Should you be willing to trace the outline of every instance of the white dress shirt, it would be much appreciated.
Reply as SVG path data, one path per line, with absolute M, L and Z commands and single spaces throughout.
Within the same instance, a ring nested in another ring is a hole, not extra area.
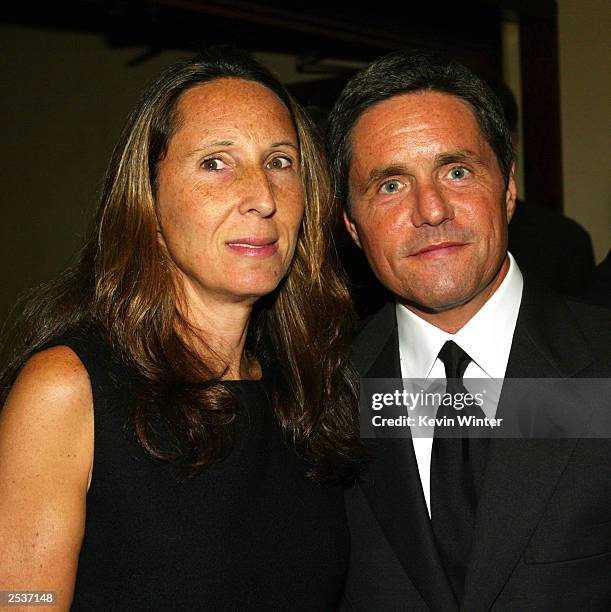
M 512 256 L 508 253 L 509 269 L 500 286 L 477 313 L 455 334 L 450 334 L 430 324 L 399 303 L 396 304 L 400 358 L 402 377 L 412 379 L 445 378 L 445 367 L 437 355 L 446 341 L 453 340 L 473 359 L 467 367 L 463 378 L 481 378 L 504 379 L 522 296 L 523 284 L 522 274 Z M 422 486 L 430 517 L 430 466 L 433 437 L 414 437 L 413 442 Z M 495 416 L 497 402 L 487 402 L 484 408 L 485 415 L 491 419 Z

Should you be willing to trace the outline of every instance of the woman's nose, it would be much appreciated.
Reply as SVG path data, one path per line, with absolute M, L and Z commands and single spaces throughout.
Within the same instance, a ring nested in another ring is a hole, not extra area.
M 264 169 L 249 171 L 245 177 L 240 187 L 245 191 L 241 195 L 240 212 L 244 214 L 251 212 L 255 213 L 263 217 L 268 217 L 274 214 L 276 210 L 276 204 L 274 192 L 268 176 Z

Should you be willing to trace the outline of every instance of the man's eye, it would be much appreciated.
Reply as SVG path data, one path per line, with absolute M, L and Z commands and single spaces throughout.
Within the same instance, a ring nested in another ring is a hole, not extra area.
M 382 184 L 380 188 L 380 192 L 388 194 L 395 193 L 399 191 L 401 187 L 401 183 L 397 180 L 388 180 Z
M 225 168 L 226 164 L 222 160 L 218 158 L 208 158 L 202 162 L 201 167 L 206 170 L 215 171 L 221 170 Z
M 292 165 L 292 161 L 288 158 L 283 156 L 278 156 L 269 161 L 267 165 L 269 169 L 282 169 L 290 167 Z
M 453 167 L 449 173 L 449 177 L 454 180 L 459 180 L 467 177 L 471 173 L 466 168 L 462 167 Z

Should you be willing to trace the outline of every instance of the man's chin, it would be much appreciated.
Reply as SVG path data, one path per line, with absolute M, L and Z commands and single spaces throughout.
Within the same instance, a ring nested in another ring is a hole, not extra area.
M 505 275 L 499 272 L 488 282 L 480 286 L 466 282 L 458 286 L 450 283 L 446 283 L 417 292 L 412 291 L 407 295 L 397 297 L 398 301 L 416 314 L 421 313 L 424 317 L 438 315 L 454 310 L 460 319 L 459 313 L 470 313 L 470 317 L 483 305 L 498 286 Z
M 461 306 L 469 302 L 479 293 L 478 288 L 473 282 L 467 282 L 471 279 L 465 278 L 465 272 L 461 270 L 461 272 L 457 274 L 438 276 L 433 283 L 434 276 L 425 280 L 412 279 L 411 286 L 405 285 L 397 289 L 406 289 L 406 291 L 396 293 L 398 301 L 410 309 L 430 313 L 445 312 Z M 456 282 L 459 278 L 461 282 Z
M 474 294 L 462 295 L 458 295 L 454 296 L 446 294 L 438 297 L 429 295 L 426 299 L 417 297 L 417 296 L 406 298 L 398 296 L 398 301 L 409 309 L 426 313 L 431 314 L 439 313 L 453 310 L 466 304 L 474 298 Z

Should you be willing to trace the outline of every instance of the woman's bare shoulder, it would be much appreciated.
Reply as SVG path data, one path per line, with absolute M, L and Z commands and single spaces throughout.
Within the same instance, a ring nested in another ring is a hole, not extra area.
M 79 358 L 71 348 L 63 345 L 59 345 L 42 351 L 35 354 L 27 360 L 19 373 L 11 391 L 11 395 L 26 395 L 31 399 L 37 398 L 57 403 L 53 400 L 61 400 L 57 408 L 62 409 L 65 401 L 80 403 L 83 400 L 91 402 L 91 387 L 87 371 Z
M 85 501 L 93 459 L 93 398 L 87 371 L 75 353 L 65 345 L 40 351 L 26 361 L 13 385 L 0 415 L 0 547 L 4 552 L 0 561 L 0 588 L 19 579 L 36 589 L 51 584 L 65 602 L 70 600 L 84 527 Z
M 93 397 L 87 370 L 73 350 L 65 346 L 56 346 L 37 353 L 28 359 L 21 369 L 10 391 L 0 414 L 0 462 L 4 461 L 6 465 L 17 464 L 23 461 L 29 464 L 37 460 L 46 464 L 49 469 L 75 469 L 74 461 L 62 461 L 60 456 L 71 457 L 83 465 L 87 464 L 87 476 L 91 465 L 93 442 Z M 27 474 L 26 466 L 21 466 Z

